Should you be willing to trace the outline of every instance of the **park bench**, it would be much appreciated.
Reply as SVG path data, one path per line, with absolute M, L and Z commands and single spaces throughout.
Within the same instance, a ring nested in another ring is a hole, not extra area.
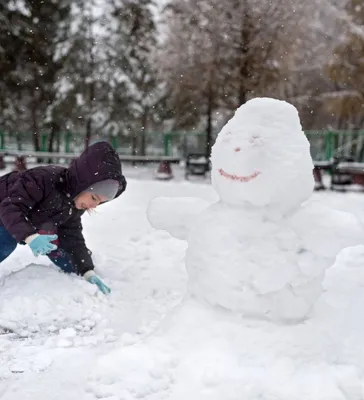
M 190 174 L 191 175 L 196 175 L 205 177 L 205 176 L 210 170 L 210 161 L 208 157 L 204 154 L 198 153 L 191 153 L 187 155 L 185 169 L 185 179 L 189 179 Z
M 5 168 L 5 164 L 10 163 L 14 164 L 14 170 L 23 171 L 27 168 L 27 163 L 39 163 L 40 160 L 46 164 L 50 162 L 58 164 L 70 164 L 72 160 L 78 157 L 79 153 L 66 153 L 44 152 L 27 151 L 7 150 L 0 150 L 0 161 L 2 161 L 2 167 Z M 140 164 L 159 163 L 158 171 L 156 173 L 156 179 L 169 179 L 173 176 L 171 170 L 171 164 L 179 164 L 181 160 L 180 157 L 168 156 L 151 156 L 127 155 L 119 154 L 119 157 L 122 162 L 136 164 Z M 163 174 L 159 172 L 161 169 L 165 170 Z
M 315 189 L 317 190 L 326 189 L 322 179 L 322 171 L 327 171 L 330 175 L 330 189 L 344 191 L 352 185 L 358 185 L 364 187 L 364 163 L 354 161 L 353 157 L 334 157 L 332 161 L 314 161 L 314 167 Z

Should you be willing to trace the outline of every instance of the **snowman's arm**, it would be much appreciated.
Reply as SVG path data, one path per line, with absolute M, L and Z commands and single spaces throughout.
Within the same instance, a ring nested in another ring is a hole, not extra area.
M 196 217 L 210 205 L 210 203 L 200 198 L 184 197 L 179 198 L 167 197 L 159 197 L 152 200 L 149 204 L 147 211 L 147 217 L 150 224 L 157 230 L 164 230 L 170 233 L 174 237 L 183 240 L 187 240 L 188 235 L 191 228 L 196 221 Z
M 336 209 L 320 204 L 310 204 L 297 213 L 293 220 L 295 225 L 295 229 L 301 237 L 305 246 L 317 254 L 331 257 L 336 256 L 343 248 L 364 244 L 364 225 L 354 214 Z

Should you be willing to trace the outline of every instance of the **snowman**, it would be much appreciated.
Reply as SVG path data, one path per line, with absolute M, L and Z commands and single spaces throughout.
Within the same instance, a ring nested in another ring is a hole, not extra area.
M 345 247 L 362 244 L 364 240 L 364 229 L 354 215 L 329 208 L 311 197 L 314 188 L 313 167 L 309 143 L 302 130 L 298 113 L 295 107 L 287 102 L 269 98 L 254 98 L 238 108 L 235 114 L 221 130 L 212 149 L 212 184 L 218 195 L 218 201 L 212 204 L 201 199 L 185 198 L 157 198 L 151 201 L 147 213 L 149 221 L 154 228 L 166 230 L 173 236 L 187 241 L 186 268 L 189 277 L 186 296 L 192 297 L 200 302 L 248 317 L 286 322 L 297 322 L 308 316 L 315 302 L 321 294 L 325 270 L 334 263 L 336 255 Z

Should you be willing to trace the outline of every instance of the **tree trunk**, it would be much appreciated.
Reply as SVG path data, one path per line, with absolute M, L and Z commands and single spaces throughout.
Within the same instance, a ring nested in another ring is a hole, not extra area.
M 133 132 L 132 137 L 132 154 L 133 156 L 137 155 L 138 151 L 137 144 L 138 146 L 138 136 L 136 132 Z
M 35 98 L 34 98 L 31 104 L 32 127 L 32 139 L 35 151 L 40 151 L 39 134 L 39 129 L 37 117 L 37 103 Z
M 88 24 L 88 36 L 89 34 L 88 46 L 91 46 L 88 48 L 90 60 L 89 58 L 90 65 L 89 63 L 88 73 L 86 69 L 85 72 L 86 74 L 85 79 L 90 76 L 92 80 L 89 87 L 89 115 L 87 118 L 86 125 L 85 148 L 89 146 L 91 140 L 92 134 L 92 125 L 93 107 L 95 99 L 95 84 L 93 80 L 94 78 L 93 76 L 95 68 L 95 61 L 93 52 L 95 40 L 92 30 L 92 25 L 94 21 L 92 17 L 92 10 L 94 6 L 94 1 L 89 1 L 89 8 L 87 12 Z
M 339 113 L 339 115 L 337 125 L 337 129 L 339 130 L 344 128 L 345 123 L 346 119 L 343 117 L 342 113 Z
M 85 144 L 85 148 L 87 148 L 89 146 L 92 134 L 92 120 L 91 116 L 87 118 L 86 127 Z
M 56 123 L 53 123 L 51 127 L 51 128 L 48 145 L 48 152 L 52 153 L 53 151 L 53 147 L 54 143 L 59 127 Z M 51 157 L 48 161 L 48 163 L 52 163 L 53 161 L 53 159 Z
M 56 150 L 59 154 L 60 151 L 61 143 L 61 135 L 59 131 L 56 138 Z
M 242 15 L 242 22 L 240 40 L 240 50 L 239 59 L 240 57 L 239 66 L 239 73 L 238 96 L 238 107 L 241 105 L 246 103 L 248 91 L 247 86 L 247 82 L 250 76 L 249 73 L 249 69 L 247 57 L 249 50 L 249 17 L 246 3 L 244 3 Z
M 57 128 L 56 124 L 52 124 L 49 137 L 48 146 L 48 152 L 53 152 L 53 146 L 56 134 L 58 127 Z
M 22 151 L 22 141 L 21 134 L 18 132 L 16 132 L 16 137 L 17 149 L 18 151 Z
M 138 151 L 138 134 L 134 131 L 133 130 L 132 137 L 132 156 L 133 156 L 137 155 Z M 132 166 L 134 166 L 136 165 L 135 161 L 133 161 L 132 164 Z
M 93 108 L 93 104 L 95 96 L 95 85 L 93 81 L 90 85 L 89 99 L 90 109 L 90 115 L 87 119 L 86 126 L 85 147 L 86 149 L 89 145 L 91 140 L 92 134 L 92 120 Z
M 213 97 L 214 95 L 212 86 L 213 86 L 212 80 L 210 76 L 210 79 L 208 85 L 207 110 L 207 115 L 206 113 L 207 120 L 206 133 L 206 137 L 205 156 L 209 158 L 210 156 L 212 144 L 212 123 L 213 101 Z
M 244 81 L 244 77 L 245 75 L 243 71 L 245 70 L 242 67 L 240 76 L 239 85 L 238 104 L 239 102 L 238 107 L 239 107 L 243 104 L 245 104 L 247 100 L 247 92 Z
M 143 156 L 147 155 L 146 154 L 146 137 L 148 118 L 148 109 L 145 109 L 142 116 L 142 128 L 140 134 L 140 141 L 139 154 Z
M 246 103 L 247 99 L 247 86 L 246 82 L 248 78 L 248 69 L 246 56 L 247 52 L 246 39 L 245 27 L 242 28 L 241 37 L 242 42 L 240 49 L 241 52 L 240 57 L 239 74 L 238 97 L 238 107 Z

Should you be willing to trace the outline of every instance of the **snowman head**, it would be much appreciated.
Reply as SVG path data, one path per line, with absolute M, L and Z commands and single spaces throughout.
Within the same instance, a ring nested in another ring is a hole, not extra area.
M 297 206 L 311 195 L 314 187 L 313 166 L 309 143 L 302 130 L 298 113 L 295 107 L 287 102 L 269 98 L 256 98 L 249 101 L 237 109 L 235 114 L 221 130 L 212 149 L 211 159 L 212 165 L 212 182 L 222 201 L 228 204 L 238 206 L 247 204 L 258 207 L 267 207 L 285 212 Z

